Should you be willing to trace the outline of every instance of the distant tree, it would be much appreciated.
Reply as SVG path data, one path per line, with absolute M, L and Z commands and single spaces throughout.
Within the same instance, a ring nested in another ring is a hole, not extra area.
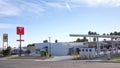
M 91 32 L 91 35 L 94 35 L 94 32 Z
M 91 31 L 90 32 L 89 30 L 88 35 L 91 35 Z
M 11 54 L 11 50 L 13 49 L 9 46 L 8 48 L 7 46 L 7 49 L 3 51 L 3 55 L 6 56 L 10 56 Z
M 94 32 L 88 31 L 88 35 L 100 35 L 96 32 Z
M 43 40 L 43 43 L 48 43 L 48 40 Z
M 111 32 L 110 35 L 120 35 L 120 32 L 114 31 L 115 32 Z
M 112 31 L 110 34 L 111 35 L 113 35 Z
M 108 33 L 107 35 L 109 35 Z
M 104 32 L 103 35 L 106 35 Z
M 83 37 L 83 39 L 77 38 L 75 42 L 85 42 L 89 40 L 85 38 L 87 37 Z
M 116 30 L 114 33 L 114 35 L 117 35 L 118 34 Z
M 120 35 L 120 32 L 118 32 L 118 35 Z
M 87 41 L 89 40 L 85 37 L 83 37 L 83 42 Z
M 34 44 L 28 44 L 27 47 L 34 46 L 36 45 Z
M 58 40 L 55 40 L 55 43 L 58 43 Z
M 97 35 L 97 32 L 92 33 L 95 35 Z
M 116 31 L 115 30 L 114 35 L 118 35 L 118 32 Z M 114 39 L 117 40 L 117 38 Z
M 89 35 L 100 35 L 96 32 L 93 32 L 89 31 L 88 34 Z M 94 36 L 93 41 L 96 41 L 96 38 Z
M 76 42 L 81 42 L 81 39 L 79 38 L 77 38 Z

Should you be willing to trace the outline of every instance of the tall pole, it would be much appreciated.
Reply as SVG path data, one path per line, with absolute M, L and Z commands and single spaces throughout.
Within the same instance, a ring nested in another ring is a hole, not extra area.
M 97 36 L 97 57 L 101 56 L 100 55 L 100 47 L 99 38 Z
M 49 42 L 50 52 L 50 56 L 51 54 L 51 37 L 49 37 Z
M 8 47 L 8 39 L 7 41 L 7 49 Z
M 20 39 L 16 41 L 19 41 L 20 43 L 20 45 L 19 50 L 20 48 L 19 53 L 19 55 L 20 57 L 22 52 L 21 47 L 21 42 L 25 40 L 21 40 L 21 35 L 24 35 L 24 27 L 17 27 L 17 35 L 20 35 Z
M 4 39 L 3 41 L 3 52 L 4 50 Z
M 20 55 L 18 56 L 21 56 L 21 34 L 20 37 L 20 52 L 19 50 Z
M 111 38 L 112 47 L 111 51 L 112 49 L 112 54 L 114 54 L 114 47 L 113 38 Z
M 7 35 L 7 49 L 8 47 L 8 33 Z

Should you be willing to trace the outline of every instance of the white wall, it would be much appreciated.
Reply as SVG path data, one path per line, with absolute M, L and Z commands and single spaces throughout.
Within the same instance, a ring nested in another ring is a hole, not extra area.
M 69 48 L 71 48 L 71 46 L 63 44 L 64 43 L 56 43 L 52 45 L 51 46 L 51 54 L 54 55 L 67 55 L 69 52 Z
M 81 45 L 81 43 L 38 43 L 36 44 L 35 45 L 35 49 L 40 49 L 41 51 L 45 51 L 45 49 L 42 49 L 46 46 L 48 46 L 49 52 L 52 52 L 51 53 L 51 55 L 57 55 L 61 56 L 64 55 L 68 55 L 69 51 L 69 48 L 73 48 L 74 46 L 74 48 L 81 47 L 88 47 L 85 45 Z M 51 47 L 51 51 L 50 51 L 50 45 Z

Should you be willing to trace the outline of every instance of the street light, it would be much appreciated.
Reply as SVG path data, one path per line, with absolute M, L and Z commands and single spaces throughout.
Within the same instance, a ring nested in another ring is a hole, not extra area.
M 50 57 L 51 55 L 51 37 L 49 37 L 49 43 L 50 53 Z

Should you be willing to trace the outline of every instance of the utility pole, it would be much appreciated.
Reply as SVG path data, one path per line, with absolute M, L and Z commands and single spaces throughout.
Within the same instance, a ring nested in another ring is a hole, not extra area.
M 51 37 L 49 37 L 49 43 L 50 53 L 50 57 L 51 55 Z
M 20 47 L 19 56 L 21 56 L 21 34 L 20 37 Z

